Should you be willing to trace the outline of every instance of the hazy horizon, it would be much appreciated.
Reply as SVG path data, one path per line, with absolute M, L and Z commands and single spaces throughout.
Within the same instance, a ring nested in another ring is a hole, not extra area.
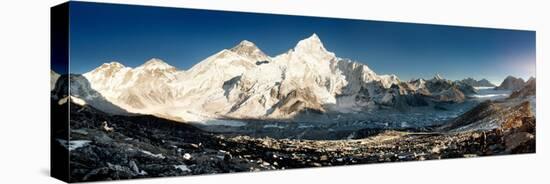
M 233 47 L 243 40 L 254 42 L 263 52 L 272 57 L 292 49 L 298 41 L 306 38 L 315 33 L 319 36 L 327 50 L 335 53 L 337 57 L 346 58 L 365 64 L 378 74 L 393 74 L 406 81 L 412 78 L 431 78 L 437 73 L 450 80 L 459 80 L 469 77 L 479 80 L 484 78 L 497 85 L 508 75 L 524 78 L 535 77 L 535 32 L 531 31 L 479 28 L 357 20 L 263 14 L 239 13 L 233 12 L 138 6 L 128 6 L 72 2 L 70 27 L 71 73 L 84 73 L 94 69 L 104 63 L 115 61 L 131 67 L 139 66 L 151 58 L 159 58 L 181 70 L 185 70 L 220 50 Z

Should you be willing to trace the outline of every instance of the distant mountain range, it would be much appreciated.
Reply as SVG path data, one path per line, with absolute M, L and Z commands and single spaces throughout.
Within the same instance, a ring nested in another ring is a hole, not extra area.
M 403 110 L 416 106 L 427 106 L 438 103 L 458 103 L 464 101 L 467 95 L 476 93 L 476 86 L 495 86 L 485 79 L 478 81 L 470 78 L 459 81 L 449 81 L 438 75 L 431 79 L 419 79 L 408 81 L 401 81 L 396 75 L 378 75 L 365 64 L 347 59 L 337 57 L 334 53 L 327 51 L 317 34 L 313 34 L 309 38 L 299 41 L 294 48 L 285 53 L 270 58 L 253 43 L 245 40 L 232 48 L 223 50 L 199 62 L 187 71 L 179 70 L 159 59 L 154 58 L 135 68 L 127 67 L 117 62 L 106 63 L 93 70 L 82 75 L 90 83 L 90 88 L 80 88 L 96 91 L 102 97 L 86 98 L 71 90 L 71 95 L 86 100 L 105 100 L 129 112 L 155 115 L 179 121 L 202 122 L 218 118 L 287 119 L 293 119 L 305 114 L 348 113 L 385 108 Z M 95 107 L 110 112 L 113 108 Z
M 522 88 L 528 83 L 531 81 L 535 81 L 535 78 L 531 77 L 526 83 L 522 78 L 518 78 L 511 76 L 507 76 L 500 85 L 495 88 L 495 89 L 502 90 L 517 90 Z
M 460 81 L 461 82 L 470 85 L 474 87 L 497 87 L 495 86 L 497 85 L 493 84 L 486 79 L 476 80 L 472 78 L 467 78 Z

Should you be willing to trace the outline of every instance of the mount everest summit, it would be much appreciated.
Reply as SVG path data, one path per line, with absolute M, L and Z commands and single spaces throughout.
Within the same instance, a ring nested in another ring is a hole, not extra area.
M 98 92 L 103 99 L 131 113 L 150 114 L 183 122 L 202 122 L 219 118 L 276 119 L 292 119 L 301 114 L 350 113 L 380 109 L 391 109 L 404 110 L 416 106 L 428 106 L 435 103 L 447 103 L 462 102 L 468 94 L 477 92 L 472 86 L 456 81 L 450 81 L 438 76 L 428 80 L 422 79 L 402 81 L 394 75 L 378 75 L 365 64 L 340 57 L 326 49 L 318 36 L 314 34 L 308 38 L 299 41 L 296 46 L 285 53 L 272 57 L 268 56 L 253 43 L 245 40 L 232 48 L 222 50 L 206 58 L 187 70 L 179 70 L 156 57 L 133 69 L 117 62 L 106 63 L 82 75 L 89 82 L 91 89 Z M 95 107 L 101 110 L 110 111 L 101 107 Z

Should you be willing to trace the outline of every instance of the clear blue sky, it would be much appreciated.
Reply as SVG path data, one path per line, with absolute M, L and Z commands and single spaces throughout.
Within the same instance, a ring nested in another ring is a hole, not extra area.
M 340 57 L 353 59 L 366 64 L 378 74 L 395 74 L 402 79 L 407 80 L 420 77 L 429 78 L 438 73 L 449 79 L 461 79 L 467 77 L 486 78 L 499 84 L 508 74 L 525 78 L 535 75 L 535 31 L 529 31 L 493 29 L 370 21 L 262 14 L 241 13 L 185 9 L 72 2 L 70 14 L 70 29 L 71 73 L 84 73 L 93 69 L 106 62 L 118 61 L 127 66 L 136 67 L 153 57 L 159 58 L 180 69 L 187 69 L 209 56 L 225 48 L 230 48 L 245 39 L 253 42 L 268 55 L 273 56 L 283 53 L 294 47 L 297 42 L 315 33 L 319 35 L 326 48 Z

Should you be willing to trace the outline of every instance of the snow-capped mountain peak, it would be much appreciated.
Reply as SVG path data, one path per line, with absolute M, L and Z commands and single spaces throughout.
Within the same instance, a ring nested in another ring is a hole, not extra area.
M 102 65 L 89 72 L 83 75 L 87 77 L 104 78 L 111 78 L 117 73 L 120 71 L 126 70 L 130 70 L 132 68 L 127 67 L 120 63 L 115 61 L 113 61 L 111 62 L 102 64 Z
M 171 70 L 176 68 L 168 64 L 162 60 L 157 58 L 153 58 L 149 60 L 142 65 L 136 68 L 137 69 L 154 70 L 158 69 L 159 70 Z
M 274 58 L 274 60 L 295 60 L 316 65 L 329 65 L 329 61 L 335 60 L 336 58 L 335 54 L 326 50 L 323 44 L 318 36 L 314 33 L 309 37 L 298 42 L 295 47 L 288 52 L 280 55 Z
M 117 71 L 126 67 L 122 64 L 116 61 L 110 61 L 112 62 L 102 64 L 102 65 L 92 71 L 93 72 L 102 72 Z
M 443 78 L 438 72 L 434 77 L 435 80 L 442 80 Z
M 319 37 L 318 38 L 317 34 L 313 33 L 311 36 L 298 42 L 294 49 L 297 52 L 304 52 L 308 53 L 317 52 L 328 52 L 325 48 Z
M 200 63 L 204 62 L 218 65 L 233 64 L 243 63 L 247 63 L 251 64 L 252 60 L 251 59 L 233 51 L 227 49 L 223 49 L 223 50 L 207 58 Z
M 243 40 L 235 47 L 256 47 L 254 43 L 247 40 Z
M 247 40 L 243 40 L 237 45 L 229 50 L 241 56 L 245 57 L 254 61 L 270 61 L 271 59 L 264 53 L 253 43 Z
M 118 68 L 122 68 L 126 67 L 122 64 L 116 61 L 111 61 L 113 62 L 106 63 L 101 66 L 103 66 L 108 67 Z

